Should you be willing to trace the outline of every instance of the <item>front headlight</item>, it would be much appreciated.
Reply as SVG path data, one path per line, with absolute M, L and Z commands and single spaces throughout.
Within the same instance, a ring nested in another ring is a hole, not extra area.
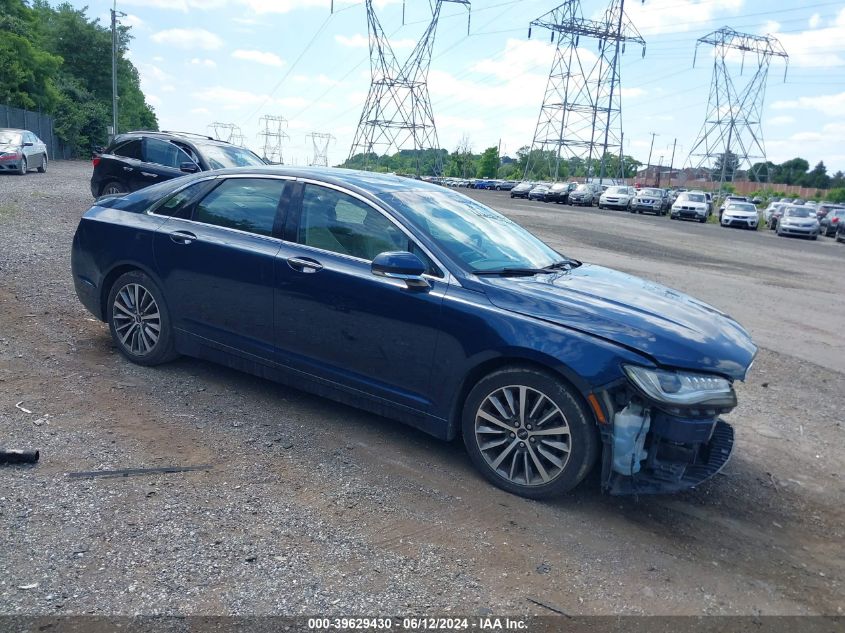
M 680 406 L 705 405 L 732 407 L 736 405 L 736 397 L 732 385 L 727 379 L 714 375 L 672 371 L 648 368 L 632 365 L 625 365 L 624 370 L 631 382 L 647 397 L 657 402 Z

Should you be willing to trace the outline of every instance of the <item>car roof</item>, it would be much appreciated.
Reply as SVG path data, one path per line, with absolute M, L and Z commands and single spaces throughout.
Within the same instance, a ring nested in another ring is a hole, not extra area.
M 450 191 L 437 184 L 397 175 L 332 167 L 300 167 L 276 165 L 241 167 L 218 170 L 211 172 L 201 172 L 198 177 L 211 173 L 222 176 L 252 174 L 257 176 L 266 175 L 278 175 L 304 179 L 312 179 L 339 186 L 356 189 L 361 192 L 372 195 L 385 192 L 419 190 L 443 192 Z
M 166 140 L 171 140 L 175 139 L 189 143 L 211 144 L 225 146 L 238 147 L 231 143 L 205 135 L 197 134 L 186 132 L 135 130 L 121 133 L 114 137 L 112 144 L 136 138 L 147 137 L 151 137 L 160 138 Z

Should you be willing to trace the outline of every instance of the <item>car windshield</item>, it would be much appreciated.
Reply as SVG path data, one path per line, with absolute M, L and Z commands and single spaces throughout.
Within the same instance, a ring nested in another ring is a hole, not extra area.
M 561 260 L 560 255 L 525 229 L 499 213 L 468 197 L 451 191 L 413 190 L 379 194 L 380 198 L 403 214 L 423 233 L 429 237 L 453 259 L 469 270 L 490 271 L 505 268 L 522 268 L 537 269 L 549 266 Z
M 12 131 L 5 130 L 0 132 L 0 145 L 17 145 L 21 143 L 22 137 L 20 133 Z
M 684 194 L 681 198 L 692 202 L 696 202 L 701 203 L 705 202 L 705 194 Z
M 256 166 L 266 165 L 259 157 L 247 149 L 234 146 L 204 144 L 199 146 L 211 169 L 221 169 L 233 167 Z
M 650 189 L 641 189 L 638 195 L 643 196 L 658 197 L 662 196 L 660 190 L 654 189 Z
M 590 190 L 588 186 L 585 184 L 579 184 L 575 190 L 576 191 L 586 191 Z
M 566 188 L 568 186 L 564 183 L 557 183 L 550 187 L 554 190 L 561 190 Z
M 608 194 L 614 195 L 627 194 L 628 192 L 627 187 L 614 186 L 608 188 L 606 192 Z
M 727 210 L 732 211 L 756 212 L 756 208 L 753 204 L 749 203 L 740 203 L 734 202 L 727 205 Z
M 811 216 L 815 217 L 815 212 L 811 209 L 799 207 L 790 207 L 784 212 L 784 217 L 806 218 Z

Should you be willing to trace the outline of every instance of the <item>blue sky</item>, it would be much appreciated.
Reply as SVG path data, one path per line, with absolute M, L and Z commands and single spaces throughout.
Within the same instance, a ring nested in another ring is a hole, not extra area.
M 117 0 L 134 35 L 130 55 L 142 75 L 142 85 L 164 129 L 206 132 L 214 120 L 240 125 L 249 147 L 259 149 L 258 118 L 265 114 L 284 116 L 288 121 L 285 163 L 307 164 L 311 159 L 309 132 L 331 132 L 338 140 L 328 148 L 330 164 L 341 162 L 348 153 L 370 81 L 366 15 L 362 1 L 335 0 L 333 16 L 329 11 L 330 0 Z M 781 61 L 772 62 L 763 114 L 763 130 L 768 159 L 778 162 L 800 155 L 814 164 L 823 159 L 829 171 L 845 170 L 845 2 L 762 0 L 628 0 L 625 10 L 648 43 L 645 59 L 637 47 L 629 47 L 622 61 L 624 152 L 646 162 L 652 133 L 656 132 L 652 162 L 669 162 L 672 142 L 677 137 L 676 166 L 684 161 L 704 120 L 711 79 L 711 58 L 701 51 L 693 68 L 694 40 L 725 25 L 744 32 L 777 36 L 791 57 L 785 84 Z M 501 140 L 503 152 L 513 155 L 519 147 L 531 142 L 554 53 L 547 32 L 535 32 L 527 39 L 528 23 L 556 6 L 555 0 L 473 0 L 471 34 L 467 36 L 466 10 L 458 4 L 444 4 L 428 81 L 441 145 L 453 149 L 465 133 L 477 153 Z M 401 24 L 402 0 L 377 0 L 380 19 L 399 57 L 408 55 L 430 16 L 427 0 L 406 0 L 406 26 Z M 72 5 L 89 7 L 89 15 L 108 23 L 109 0 L 73 0 Z M 585 15 L 592 18 L 605 10 L 605 1 L 581 0 Z

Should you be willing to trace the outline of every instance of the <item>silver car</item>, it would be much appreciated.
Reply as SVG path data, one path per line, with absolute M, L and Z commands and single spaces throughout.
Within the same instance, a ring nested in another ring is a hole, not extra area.
M 781 217 L 776 226 L 776 231 L 779 236 L 785 236 L 796 235 L 808 237 L 815 240 L 819 237 L 820 227 L 813 208 L 802 205 L 790 205 L 785 208 Z
M 30 169 L 37 168 L 38 172 L 43 173 L 47 170 L 48 155 L 46 145 L 33 133 L 27 130 L 15 129 L 0 129 L 0 171 L 10 171 L 24 176 Z

